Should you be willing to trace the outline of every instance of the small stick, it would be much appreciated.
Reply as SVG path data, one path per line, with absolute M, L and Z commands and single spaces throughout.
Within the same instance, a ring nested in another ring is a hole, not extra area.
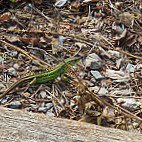
M 22 49 L 18 48 L 18 47 L 6 42 L 2 40 L 0 40 L 0 42 L 4 43 L 5 44 L 9 47 L 17 51 L 22 53 L 28 57 L 30 59 L 43 68 L 47 69 L 47 67 L 41 64 L 30 56 L 27 52 Z M 36 57 L 34 56 L 33 56 L 34 58 Z
M 129 111 L 117 105 L 112 105 L 104 100 L 103 100 L 93 92 L 92 91 L 92 90 L 85 86 L 77 75 L 73 68 L 68 64 L 67 65 L 73 72 L 73 73 L 75 76 L 79 81 L 79 84 L 80 82 L 82 86 L 90 93 L 92 97 L 100 106 L 104 106 L 105 105 L 114 109 L 118 111 L 124 115 L 126 117 L 132 118 L 138 120 L 142 122 L 142 119 L 139 117 L 135 115 Z

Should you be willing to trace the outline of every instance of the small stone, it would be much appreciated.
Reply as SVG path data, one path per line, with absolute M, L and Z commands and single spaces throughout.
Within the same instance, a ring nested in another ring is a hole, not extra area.
M 75 106 L 75 101 L 74 100 L 70 100 L 70 104 L 71 108 L 73 106 Z
M 110 54 L 101 47 L 99 45 L 98 49 L 99 47 L 99 51 L 100 53 L 99 54 L 103 57 L 111 59 L 109 58 L 111 58 Z
M 91 82 L 87 80 L 86 80 L 87 83 L 89 87 L 95 86 L 93 85 L 95 84 Z
M 16 109 L 20 109 L 22 106 L 21 102 L 17 101 L 13 101 L 15 102 L 12 102 L 9 104 L 8 105 L 9 108 Z
M 76 106 L 76 102 L 78 102 L 81 97 L 79 96 L 75 96 L 71 99 L 70 100 L 70 105 L 71 107 Z
M 31 107 L 28 107 L 24 108 L 24 110 L 29 111 L 31 110 Z
M 104 79 L 104 76 L 101 75 L 99 71 L 95 71 L 91 70 L 91 74 L 93 75 L 96 80 L 100 80 Z
M 112 29 L 117 33 L 115 34 L 121 35 L 123 32 L 125 28 L 124 29 L 124 25 L 123 23 L 120 27 L 120 25 L 116 25 L 114 22 L 112 25 Z
M 53 113 L 48 111 L 47 110 L 46 115 L 54 117 L 56 115 Z
M 104 96 L 108 94 L 108 90 L 107 89 L 103 87 L 101 88 L 97 86 L 93 87 L 91 87 L 91 90 L 95 91 L 93 92 L 99 94 L 100 96 Z
M 48 103 L 46 104 L 45 105 L 45 106 L 47 109 L 48 110 L 52 108 L 53 106 L 53 104 L 52 103 Z
M 47 97 L 47 95 L 45 91 L 41 91 L 40 94 L 43 99 Z
M 121 59 L 116 60 L 116 66 L 119 70 L 120 68 L 123 64 L 124 62 L 124 58 L 119 58 Z
M 91 78 L 90 81 L 90 82 L 94 84 L 95 82 L 96 84 L 96 79 L 95 78 Z
M 107 78 L 111 78 L 112 79 L 116 81 L 114 82 L 126 82 L 130 80 L 130 78 L 129 74 L 125 72 L 122 70 L 117 71 L 115 70 L 106 69 L 105 75 Z
M 128 63 L 126 69 L 129 73 L 133 73 L 135 69 L 135 65 Z
M 39 107 L 38 110 L 40 112 L 44 112 L 44 114 L 47 110 L 47 108 L 45 107 Z
M 67 2 L 67 0 L 60 0 L 55 3 L 55 7 L 60 8 L 64 6 Z
M 60 104 L 64 104 L 65 103 L 65 99 L 62 97 L 60 98 L 58 98 L 58 99 L 60 103 Z
M 0 56 L 0 63 L 3 63 L 4 59 Z
M 16 76 L 17 74 L 16 70 L 12 67 L 8 69 L 8 73 L 11 75 L 12 75 Z
M 120 53 L 117 51 L 112 50 L 108 50 L 108 52 L 111 56 L 113 58 L 119 58 L 120 57 Z
M 100 89 L 100 87 L 96 86 L 94 87 L 90 87 L 91 90 L 95 92 L 93 93 L 98 93 L 98 92 Z
M 13 66 L 16 70 L 19 69 L 20 65 L 19 67 L 19 64 L 15 63 Z
M 25 11 L 32 11 L 33 5 L 34 4 L 29 4 L 31 3 L 27 4 L 24 8 Z
M 136 70 L 141 69 L 142 69 L 142 64 L 139 64 L 136 66 Z
M 118 88 L 120 89 L 115 89 L 111 91 L 110 92 L 111 95 L 124 96 L 128 96 L 135 93 L 132 89 L 122 89 Z
M 41 105 L 41 107 L 44 107 L 45 106 L 45 102 L 44 101 Z
M 8 55 L 12 57 L 16 57 L 18 53 L 17 51 L 11 51 Z
M 102 62 L 101 64 L 102 60 L 97 54 L 93 53 L 91 54 L 89 54 L 86 58 L 85 62 L 85 66 L 86 68 L 89 67 L 91 69 L 93 69 L 97 70 L 101 68 L 102 66 Z
M 51 100 L 49 99 L 52 99 L 52 97 L 48 95 L 47 98 L 47 99 Z
M 7 99 L 2 98 L 0 102 L 3 106 L 7 101 Z
M 38 106 L 34 104 L 30 104 L 31 108 L 37 109 L 38 107 Z
M 98 93 L 100 96 L 104 96 L 108 94 L 108 90 L 106 88 L 102 87 L 99 91 Z
M 140 108 L 140 104 L 142 103 L 136 101 L 134 98 L 118 98 L 117 101 L 119 103 L 121 103 L 121 106 L 130 111 L 135 111 Z
M 86 73 L 84 72 L 80 72 L 79 75 L 82 79 L 83 78 L 86 76 Z
M 60 47 L 61 46 L 63 46 L 65 39 L 65 37 L 60 35 L 59 35 L 58 39 Z

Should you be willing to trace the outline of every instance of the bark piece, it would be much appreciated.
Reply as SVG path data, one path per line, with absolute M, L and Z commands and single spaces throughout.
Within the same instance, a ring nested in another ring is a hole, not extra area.
M 49 117 L 43 114 L 39 114 L 20 110 L 8 109 L 9 108 L 0 107 L 0 142 L 60 142 L 58 141 L 65 142 L 96 142 L 141 142 L 142 140 L 142 135 L 137 133 L 132 133 L 116 129 L 102 127 L 87 123 L 70 120 L 52 117 Z

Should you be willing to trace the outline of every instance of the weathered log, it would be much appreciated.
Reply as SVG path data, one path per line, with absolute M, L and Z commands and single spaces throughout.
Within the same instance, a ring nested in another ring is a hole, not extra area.
M 0 142 L 60 142 L 58 141 L 65 142 L 142 142 L 142 136 L 141 134 L 128 132 L 116 129 L 102 127 L 87 123 L 79 122 L 71 120 L 64 119 L 45 116 L 44 114 L 39 114 L 20 110 L 16 110 L 0 107 Z

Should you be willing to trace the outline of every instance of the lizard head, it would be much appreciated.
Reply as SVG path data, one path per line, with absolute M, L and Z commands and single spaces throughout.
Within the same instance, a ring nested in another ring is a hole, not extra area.
M 73 57 L 71 58 L 65 59 L 65 63 L 70 64 L 72 66 L 73 66 L 79 62 L 80 61 L 80 57 Z

